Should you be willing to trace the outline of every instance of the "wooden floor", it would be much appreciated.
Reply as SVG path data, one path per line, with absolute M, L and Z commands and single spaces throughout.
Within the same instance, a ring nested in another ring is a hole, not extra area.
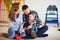
M 60 40 L 60 31 L 56 30 L 60 28 L 60 27 L 58 27 L 54 25 L 55 26 L 49 25 L 49 29 L 46 33 L 48 34 L 48 37 L 41 37 L 33 39 L 23 39 L 26 40 Z M 7 31 L 9 27 L 0 27 L 0 33 L 5 32 L 3 33 L 7 32 Z M 15 39 L 10 39 L 3 37 L 5 36 L 0 36 L 0 40 L 13 40 Z

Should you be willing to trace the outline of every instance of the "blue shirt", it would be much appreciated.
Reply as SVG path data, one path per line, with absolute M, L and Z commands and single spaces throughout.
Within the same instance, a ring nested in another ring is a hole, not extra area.
M 10 28 L 13 28 L 13 30 L 18 30 L 19 26 L 17 25 L 21 22 L 22 23 L 23 22 L 22 13 L 20 13 L 18 18 L 15 18 L 16 22 L 12 21 L 10 21 Z M 23 25 L 21 25 L 20 28 L 21 31 L 23 29 Z

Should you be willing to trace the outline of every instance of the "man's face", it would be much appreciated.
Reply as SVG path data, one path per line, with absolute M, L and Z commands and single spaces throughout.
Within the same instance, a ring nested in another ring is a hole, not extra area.
M 28 14 L 30 11 L 28 7 L 26 10 L 23 10 L 24 14 Z

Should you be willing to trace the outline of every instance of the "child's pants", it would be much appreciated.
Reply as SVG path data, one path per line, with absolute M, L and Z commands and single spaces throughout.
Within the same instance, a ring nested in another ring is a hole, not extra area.
M 34 30 L 36 34 L 38 31 L 38 29 L 36 28 L 40 27 L 40 24 L 36 24 L 32 25 L 31 31 L 32 30 Z

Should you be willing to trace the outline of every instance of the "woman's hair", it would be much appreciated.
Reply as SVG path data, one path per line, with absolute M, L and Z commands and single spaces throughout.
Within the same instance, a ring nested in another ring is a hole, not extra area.
M 8 16 L 11 21 L 15 21 L 15 12 L 18 11 L 19 7 L 18 8 L 19 4 L 20 3 L 13 3 L 10 11 Z M 17 19 L 19 15 L 20 14 L 17 14 Z

